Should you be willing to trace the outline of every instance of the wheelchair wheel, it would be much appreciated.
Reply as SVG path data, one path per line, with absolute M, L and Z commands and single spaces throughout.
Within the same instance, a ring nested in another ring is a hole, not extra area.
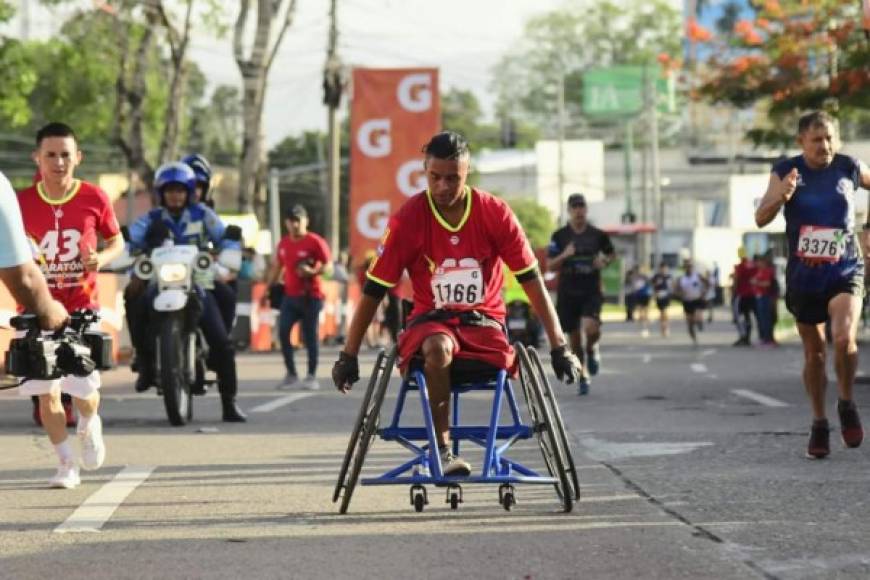
M 351 457 L 347 458 L 350 468 L 346 475 L 346 481 L 339 480 L 339 485 L 344 488 L 340 511 L 341 515 L 346 513 L 361 472 L 369 446 L 377 431 L 380 417 L 380 412 L 391 377 L 392 372 L 397 356 L 397 351 L 394 346 L 382 360 L 382 367 L 374 372 L 378 377 L 371 396 L 368 408 L 363 417 L 355 449 L 351 451 Z
M 520 359 L 520 380 L 533 423 L 533 428 L 546 465 L 551 476 L 557 480 L 554 484 L 557 494 L 562 502 L 564 512 L 569 512 L 573 509 L 574 494 L 558 436 L 554 427 L 554 420 L 542 387 L 533 366 L 526 348 L 519 343 L 514 346 Z
M 374 369 L 367 386 L 346 451 L 340 470 L 333 497 L 333 503 L 337 502 L 341 494 L 341 491 L 344 486 L 347 471 L 361 432 L 375 386 L 379 377 L 379 370 L 386 353 L 382 348 L 378 354 L 374 365 Z
M 564 463 L 569 473 L 574 492 L 574 500 L 580 500 L 580 492 L 579 475 L 575 464 L 561 413 L 557 403 L 554 391 L 546 376 L 540 357 L 537 351 L 533 349 L 528 349 L 531 361 L 538 374 L 539 380 L 542 386 L 545 397 L 550 403 L 550 408 L 554 423 L 554 428 L 562 445 L 563 457 Z

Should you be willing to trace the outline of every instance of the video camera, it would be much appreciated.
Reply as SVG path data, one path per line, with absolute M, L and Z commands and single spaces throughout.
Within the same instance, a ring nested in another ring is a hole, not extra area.
M 12 339 L 6 357 L 6 374 L 32 379 L 52 380 L 65 375 L 87 376 L 96 369 L 105 370 L 113 367 L 112 346 L 112 338 L 108 334 L 87 328 L 99 320 L 98 314 L 91 310 L 81 310 L 72 313 L 68 325 L 64 328 L 51 334 L 43 334 L 39 327 L 37 317 L 32 314 L 24 314 L 11 318 L 10 323 L 13 328 L 26 333 L 24 337 Z

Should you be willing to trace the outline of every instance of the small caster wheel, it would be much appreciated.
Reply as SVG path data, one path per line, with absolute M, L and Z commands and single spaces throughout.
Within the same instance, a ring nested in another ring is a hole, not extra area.
M 428 498 L 426 488 L 420 485 L 413 485 L 410 489 L 410 500 L 416 512 L 422 512 L 426 504 L 428 504 Z
M 457 493 L 452 493 L 449 500 L 450 506 L 452 510 L 457 510 L 459 505 L 459 497 Z
M 450 484 L 447 489 L 447 491 L 445 503 L 449 504 L 452 510 L 458 509 L 459 504 L 463 502 L 463 491 L 460 485 L 456 484 Z
M 506 511 L 511 511 L 512 507 L 516 504 L 515 496 L 513 492 L 508 491 L 503 494 L 502 501 L 502 505 Z

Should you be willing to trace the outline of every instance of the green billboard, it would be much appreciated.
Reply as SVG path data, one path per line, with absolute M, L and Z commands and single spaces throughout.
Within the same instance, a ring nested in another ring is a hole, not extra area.
M 644 67 L 623 65 L 588 70 L 583 75 L 583 110 L 586 115 L 593 117 L 617 117 L 622 118 L 639 114 L 643 111 L 644 101 Z M 673 76 L 664 77 L 658 67 L 648 69 L 648 74 L 655 75 L 656 90 L 659 112 L 673 112 L 676 108 Z

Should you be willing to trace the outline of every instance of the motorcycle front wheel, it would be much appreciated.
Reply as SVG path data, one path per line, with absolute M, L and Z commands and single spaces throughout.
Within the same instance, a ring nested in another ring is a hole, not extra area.
M 160 329 L 158 340 L 160 379 L 165 407 L 169 421 L 174 426 L 183 426 L 192 416 L 192 402 L 189 382 L 185 378 L 185 374 L 187 351 L 185 338 L 181 326 L 181 320 L 176 316 L 168 316 L 163 319 Z

